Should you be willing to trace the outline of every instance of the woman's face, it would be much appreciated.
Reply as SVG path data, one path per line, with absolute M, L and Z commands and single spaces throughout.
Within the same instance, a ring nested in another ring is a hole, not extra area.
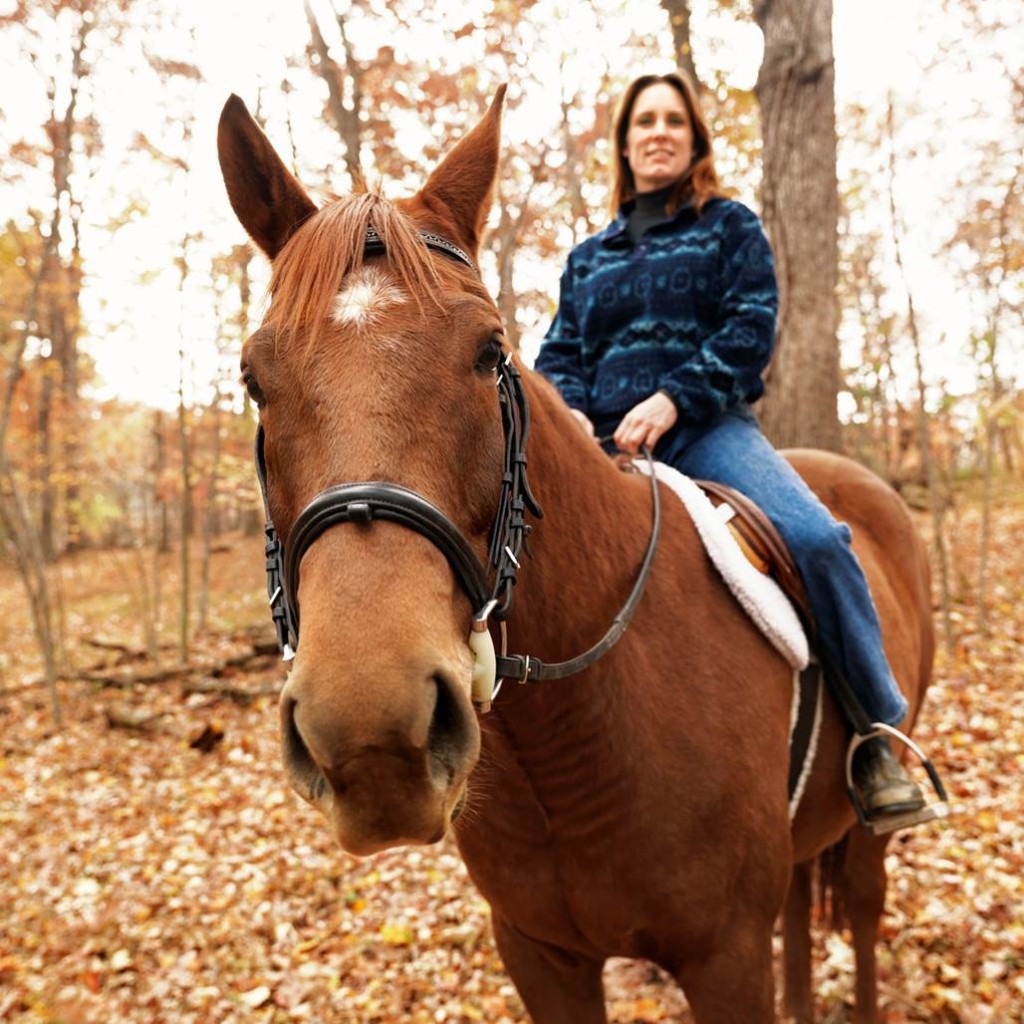
M 668 83 L 656 82 L 643 89 L 635 99 L 630 116 L 623 153 L 633 174 L 636 192 L 646 192 L 659 189 L 676 182 L 691 164 L 693 150 L 693 132 L 686 106 L 678 91 Z

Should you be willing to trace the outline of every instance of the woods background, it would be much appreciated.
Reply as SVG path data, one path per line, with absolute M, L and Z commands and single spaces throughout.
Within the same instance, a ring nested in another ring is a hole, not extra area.
M 176 0 L 0 1 L 0 136 L 6 153 L 0 172 L 0 561 L 7 634 L 0 642 L 0 712 L 32 729 L 30 747 L 53 727 L 88 717 L 90 686 L 105 697 L 103 725 L 146 733 L 174 711 L 151 701 L 153 683 L 180 682 L 182 700 L 204 693 L 231 697 L 233 675 L 263 666 L 243 687 L 243 704 L 275 692 L 260 585 L 262 520 L 251 455 L 255 415 L 236 379 L 239 345 L 260 317 L 267 274 L 233 221 L 215 166 L 214 121 L 230 90 L 241 94 L 305 185 L 341 194 L 360 176 L 389 195 L 405 195 L 484 109 L 498 83 L 509 82 L 503 163 L 482 264 L 512 341 L 530 361 L 554 311 L 560 267 L 571 246 L 606 223 L 610 104 L 639 71 L 685 67 L 699 84 L 724 182 L 762 215 L 776 252 L 782 295 L 779 346 L 760 413 L 776 443 L 842 449 L 889 479 L 919 511 L 935 552 L 936 600 L 948 658 L 978 658 L 979 645 L 1004 644 L 1014 669 L 1020 575 L 1007 580 L 1000 539 L 1015 536 L 1024 492 L 1024 216 L 1021 205 L 1024 158 L 1024 42 L 1019 5 L 1001 0 L 947 0 L 907 4 L 892 24 L 883 3 L 822 0 L 561 0 L 422 3 L 416 0 L 324 0 L 278 4 Z M 1010 1020 L 1011 1016 L 964 1016 L 951 996 L 919 1020 Z M 207 720 L 189 739 L 213 749 L 222 738 Z M 110 691 L 146 697 L 113 703 Z M 403 931 L 384 944 L 408 948 Z M 0 945 L 0 1009 L 5 967 Z

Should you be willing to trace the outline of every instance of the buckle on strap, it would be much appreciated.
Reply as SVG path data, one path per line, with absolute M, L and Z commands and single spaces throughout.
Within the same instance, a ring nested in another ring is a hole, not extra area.
M 523 684 L 544 678 L 544 663 L 538 658 L 528 655 L 503 655 L 497 658 L 497 676 L 501 679 L 506 679 Z

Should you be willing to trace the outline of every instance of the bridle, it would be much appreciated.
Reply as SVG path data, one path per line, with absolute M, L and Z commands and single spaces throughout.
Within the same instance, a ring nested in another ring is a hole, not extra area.
M 651 537 L 637 578 L 626 602 L 602 639 L 581 655 L 562 662 L 546 663 L 533 656 L 506 654 L 505 621 L 511 611 L 514 587 L 531 527 L 524 521 L 527 511 L 536 519 L 544 517 L 527 481 L 526 447 L 530 426 L 529 408 L 521 377 L 510 353 L 497 364 L 496 375 L 504 438 L 501 488 L 489 545 L 486 569 L 469 542 L 452 520 L 419 493 L 397 484 L 378 480 L 338 484 L 319 492 L 302 511 L 291 529 L 286 549 L 271 520 L 263 426 L 256 430 L 255 461 L 265 514 L 267 588 L 272 617 L 283 659 L 290 662 L 298 647 L 300 621 L 298 597 L 300 563 L 311 546 L 328 528 L 345 523 L 368 525 L 375 521 L 393 522 L 421 534 L 445 556 L 474 610 L 469 643 L 475 655 L 473 700 L 486 711 L 505 678 L 524 682 L 568 677 L 592 665 L 618 641 L 635 612 L 651 569 L 660 530 L 660 498 L 650 453 L 642 449 L 649 462 L 653 511 Z M 430 232 L 418 232 L 427 247 L 478 271 L 472 259 L 451 241 Z M 376 255 L 386 251 L 382 239 L 372 227 L 367 228 L 364 255 Z M 488 625 L 491 618 L 501 624 L 501 653 L 496 656 Z

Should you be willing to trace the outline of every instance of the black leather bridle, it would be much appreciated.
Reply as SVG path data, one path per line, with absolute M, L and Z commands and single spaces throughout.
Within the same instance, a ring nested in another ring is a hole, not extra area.
M 538 520 L 544 516 L 528 485 L 526 447 L 530 426 L 529 408 L 521 378 L 510 351 L 499 363 L 496 374 L 504 437 L 504 450 L 501 489 L 489 546 L 487 569 L 481 563 L 470 543 L 450 518 L 416 492 L 392 482 L 369 481 L 340 484 L 321 491 L 304 508 L 291 528 L 287 550 L 276 532 L 270 512 L 263 428 L 257 427 L 255 446 L 256 468 L 265 511 L 266 561 L 268 596 L 279 645 L 286 662 L 293 659 L 299 640 L 299 571 L 302 558 L 319 536 L 332 526 L 347 523 L 393 522 L 422 534 L 445 556 L 474 609 L 473 630 L 486 632 L 489 618 L 503 623 L 510 613 L 521 560 L 531 528 L 525 521 L 527 511 Z M 660 526 L 659 491 L 650 454 L 644 449 L 650 468 L 653 515 L 652 532 L 645 556 L 630 596 L 601 640 L 581 655 L 562 662 L 546 663 L 530 655 L 507 655 L 502 625 L 502 653 L 496 657 L 496 680 L 513 679 L 519 682 L 563 678 L 583 670 L 603 656 L 619 639 L 631 619 L 644 590 L 656 550 Z M 420 231 L 424 245 L 477 271 L 475 264 L 462 249 L 440 236 Z M 365 256 L 385 252 L 380 235 L 371 227 L 367 230 Z

